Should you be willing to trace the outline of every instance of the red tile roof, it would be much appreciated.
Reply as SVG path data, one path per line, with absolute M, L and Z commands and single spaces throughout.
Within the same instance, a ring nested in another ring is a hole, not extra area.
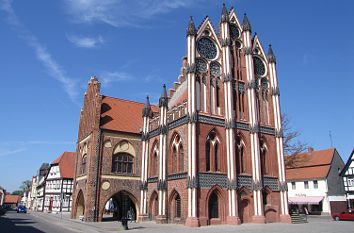
M 326 178 L 330 169 L 335 149 L 336 148 L 329 148 L 331 149 L 313 151 L 310 153 L 304 153 L 291 156 L 285 157 L 286 171 L 286 180 L 294 180 L 317 179 L 322 179 Z
M 9 194 L 5 195 L 5 198 L 4 203 L 7 204 L 12 204 L 19 203 L 21 200 L 21 196 L 17 195 L 7 195 Z
M 59 166 L 61 177 L 66 178 L 74 178 L 74 173 L 75 159 L 76 153 L 74 152 L 64 152 L 63 154 L 54 160 L 51 164 L 52 165 L 59 165 Z
M 142 129 L 143 125 L 143 121 L 142 112 L 145 104 L 141 103 L 107 96 L 102 96 L 101 118 L 100 127 L 103 129 L 132 133 L 140 133 L 140 129 Z M 158 108 L 152 105 L 151 107 L 153 112 L 158 112 Z

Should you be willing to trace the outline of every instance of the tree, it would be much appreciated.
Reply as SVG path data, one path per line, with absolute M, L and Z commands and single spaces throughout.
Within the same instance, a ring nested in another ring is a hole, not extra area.
M 20 190 L 24 192 L 23 193 L 27 191 L 31 188 L 32 182 L 31 180 L 27 180 L 23 181 L 20 187 Z
M 12 192 L 12 195 L 17 195 L 22 196 L 23 195 L 23 191 L 21 190 L 16 190 Z
M 285 114 L 283 112 L 282 117 L 283 138 L 283 142 L 284 152 L 286 156 L 295 155 L 303 152 L 308 148 L 308 144 L 304 142 L 302 142 L 297 138 L 301 135 L 299 131 L 297 131 L 293 130 L 289 123 L 289 117 Z
M 285 157 L 285 166 L 288 167 L 292 167 L 296 166 L 296 164 L 302 161 L 307 158 L 304 157 L 294 156 L 305 151 L 308 147 L 308 143 L 300 141 L 298 138 L 301 135 L 299 131 L 294 131 L 290 125 L 289 117 L 286 114 L 282 113 L 282 117 L 283 139 L 283 145 Z

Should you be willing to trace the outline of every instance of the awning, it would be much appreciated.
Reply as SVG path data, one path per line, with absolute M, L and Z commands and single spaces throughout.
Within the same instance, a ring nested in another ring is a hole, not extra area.
M 319 204 L 323 199 L 323 197 L 319 196 L 304 196 L 302 197 L 288 197 L 289 204 Z

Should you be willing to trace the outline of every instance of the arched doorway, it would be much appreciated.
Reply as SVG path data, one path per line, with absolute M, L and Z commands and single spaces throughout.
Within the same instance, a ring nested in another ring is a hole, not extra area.
M 136 207 L 137 200 L 133 195 L 126 191 L 121 191 L 111 196 L 113 197 L 109 198 L 105 204 L 104 209 L 102 212 L 102 221 L 119 221 L 123 219 L 123 218 L 127 218 L 131 220 L 132 221 L 136 221 L 137 217 L 137 205 Z
M 173 190 L 170 196 L 169 203 L 169 220 L 172 222 L 178 223 L 181 222 L 182 210 L 181 198 L 179 194 L 176 190 Z
M 85 203 L 84 196 L 81 190 L 80 190 L 77 197 L 76 208 L 76 213 L 75 217 L 78 218 L 76 219 L 83 218 L 85 210 Z
M 158 214 L 158 195 L 156 191 L 154 191 L 151 196 L 150 198 L 149 205 L 149 218 L 150 220 L 154 220 Z
M 225 210 L 226 212 L 224 200 L 222 193 L 222 190 L 218 187 L 213 187 L 215 188 L 211 189 L 207 198 L 206 206 L 207 210 L 208 224 L 212 225 L 215 224 L 220 224 L 224 222 L 225 220 Z
M 238 206 L 239 211 L 239 215 L 241 222 L 242 223 L 246 223 L 251 222 L 251 218 L 253 214 L 253 209 L 250 195 L 249 191 L 245 188 L 243 187 L 240 191 L 238 197 L 238 201 L 239 205 Z

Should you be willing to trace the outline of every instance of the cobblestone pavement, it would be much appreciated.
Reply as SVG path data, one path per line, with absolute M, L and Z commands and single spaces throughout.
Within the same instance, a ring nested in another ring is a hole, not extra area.
M 226 225 L 208 226 L 197 228 L 191 228 L 176 224 L 157 224 L 153 222 L 129 223 L 129 232 L 156 233 L 188 233 L 186 232 L 195 233 L 203 232 L 208 233 L 219 233 L 221 232 L 226 233 L 230 232 L 245 233 L 260 233 L 258 232 L 267 233 L 284 233 L 282 232 L 295 233 L 303 232 L 310 233 L 347 233 L 354 232 L 354 222 L 346 221 L 348 222 L 342 221 L 337 222 L 326 216 L 310 216 L 308 219 L 309 223 L 305 224 L 284 224 L 280 223 L 264 224 L 244 224 L 237 226 Z M 90 233 L 97 232 L 101 233 L 106 232 L 112 232 L 123 231 L 120 222 L 109 222 L 91 223 L 70 219 L 68 214 L 63 214 L 62 220 L 60 220 L 60 214 L 51 214 L 35 212 L 32 212 L 32 215 L 46 221 L 55 222 L 63 227 L 75 232 L 81 232 Z

